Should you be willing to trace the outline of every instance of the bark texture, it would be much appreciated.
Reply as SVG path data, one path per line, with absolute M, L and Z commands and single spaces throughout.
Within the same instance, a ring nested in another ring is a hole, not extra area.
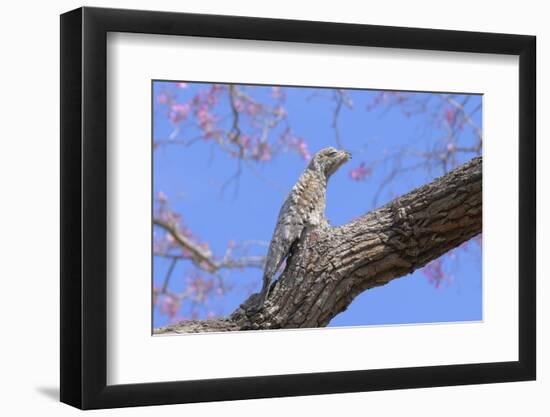
M 201 321 L 184 321 L 154 330 L 156 334 L 261 329 L 324 327 L 338 314 L 346 309 L 357 295 L 368 289 L 383 285 L 394 279 L 404 276 L 423 266 L 478 234 L 482 231 L 482 158 L 478 157 L 430 183 L 418 188 L 363 216 L 343 226 L 325 229 L 306 230 L 287 261 L 285 270 L 271 288 L 263 309 L 254 313 L 248 308 L 254 305 L 258 294 L 254 294 L 227 318 Z

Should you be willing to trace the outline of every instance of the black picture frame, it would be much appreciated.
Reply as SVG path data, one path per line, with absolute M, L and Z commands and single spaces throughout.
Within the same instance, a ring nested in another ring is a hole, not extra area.
M 532 36 L 273 19 L 96 8 L 84 7 L 61 15 L 61 353 L 61 401 L 79 408 L 88 409 L 336 393 L 534 380 L 536 376 L 536 162 L 535 128 L 536 118 L 536 38 Z M 108 32 L 121 32 L 312 43 L 515 55 L 519 57 L 519 302 L 519 361 L 507 362 L 265 376 L 107 386 L 107 304 L 107 183 L 106 40 Z

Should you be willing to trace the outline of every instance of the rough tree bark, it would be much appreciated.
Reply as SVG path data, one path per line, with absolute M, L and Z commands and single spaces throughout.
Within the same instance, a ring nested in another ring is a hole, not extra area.
M 270 293 L 263 309 L 256 313 L 247 309 L 253 305 L 258 294 L 254 294 L 227 318 L 199 321 L 184 321 L 154 330 L 156 334 L 261 329 L 318 327 L 326 326 L 332 318 L 347 308 L 356 296 L 368 289 L 383 285 L 394 279 L 407 275 L 480 233 L 482 229 L 482 158 L 478 157 L 430 183 L 418 188 L 363 216 L 343 226 L 326 229 L 309 230 L 303 234 L 280 277 L 271 287 Z

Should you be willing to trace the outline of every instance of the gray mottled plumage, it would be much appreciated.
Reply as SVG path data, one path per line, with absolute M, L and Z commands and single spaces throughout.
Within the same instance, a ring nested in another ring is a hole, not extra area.
M 328 223 L 325 218 L 326 188 L 329 177 L 343 164 L 349 160 L 351 156 L 349 152 L 339 150 L 331 147 L 321 150 L 314 156 L 308 166 L 292 189 L 281 208 L 279 214 L 267 255 L 263 278 L 263 286 L 257 308 L 261 309 L 268 294 L 271 281 L 285 259 L 289 254 L 293 245 L 299 238 L 306 227 L 326 227 Z

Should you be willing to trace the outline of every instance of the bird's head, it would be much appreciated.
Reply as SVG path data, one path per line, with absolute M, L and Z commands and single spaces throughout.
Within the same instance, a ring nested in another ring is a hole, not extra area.
M 310 163 L 309 167 L 312 169 L 318 170 L 325 174 L 327 178 L 336 172 L 338 168 L 348 161 L 351 157 L 351 153 L 347 151 L 342 150 L 338 150 L 332 147 L 328 147 L 321 150 L 315 154 Z

